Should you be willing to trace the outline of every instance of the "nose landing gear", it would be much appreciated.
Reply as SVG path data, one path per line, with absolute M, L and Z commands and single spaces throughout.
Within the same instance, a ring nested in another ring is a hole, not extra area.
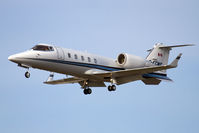
M 30 78 L 30 74 L 27 70 L 27 72 L 25 72 L 25 76 L 26 78 Z

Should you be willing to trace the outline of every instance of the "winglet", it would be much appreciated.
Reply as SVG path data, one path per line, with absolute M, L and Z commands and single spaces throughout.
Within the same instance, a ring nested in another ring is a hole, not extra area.
M 181 52 L 176 58 L 169 66 L 174 67 L 174 68 L 177 67 L 179 59 L 181 58 L 182 54 Z

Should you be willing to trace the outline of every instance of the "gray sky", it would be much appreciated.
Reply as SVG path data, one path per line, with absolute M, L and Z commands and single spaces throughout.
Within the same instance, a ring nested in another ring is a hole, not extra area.
M 0 52 L 1 67 L 0 71 L 1 75 L 0 100 L 0 132 L 5 133 L 61 133 L 72 132 L 77 133 L 81 132 L 92 133 L 114 132 L 115 133 L 130 133 L 134 132 L 139 133 L 185 133 L 189 132 L 194 133 L 199 133 L 199 101 L 198 72 L 199 64 L 198 60 L 199 54 L 199 50 L 198 45 L 194 47 L 178 48 L 171 51 L 170 61 L 176 57 L 180 52 L 184 53 L 177 69 L 168 70 L 168 76 L 174 80 L 174 82 L 163 82 L 158 86 L 146 86 L 140 81 L 118 86 L 116 92 L 109 93 L 106 88 L 93 88 L 93 94 L 88 96 L 84 96 L 78 84 L 50 86 L 42 83 L 47 79 L 49 72 L 31 69 L 31 79 L 25 79 L 24 74 L 26 70 L 18 67 L 7 60 L 8 56 L 29 49 L 38 43 L 47 43 L 69 48 L 86 51 L 97 54 L 109 57 L 116 58 L 119 53 L 125 52 L 145 57 L 147 54 L 146 50 L 152 48 L 155 43 L 160 42 L 167 44 L 167 45 L 191 43 L 198 44 L 199 40 L 199 15 L 198 0 L 151 0 L 147 1 L 139 0 L 78 0 L 62 1 L 34 0 L 30 1 L 24 0 L 0 0 L 0 38 L 1 54 Z M 63 78 L 65 75 L 59 75 L 55 78 Z

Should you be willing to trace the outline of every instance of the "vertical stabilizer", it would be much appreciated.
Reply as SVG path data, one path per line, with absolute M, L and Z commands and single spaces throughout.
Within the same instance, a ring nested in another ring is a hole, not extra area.
M 169 53 L 172 48 L 179 47 L 189 46 L 193 46 L 193 44 L 176 45 L 170 46 L 166 46 L 161 43 L 158 43 L 153 46 L 155 47 L 149 50 L 148 51 L 150 52 L 148 56 L 147 55 L 146 60 L 150 61 L 151 62 L 155 65 L 166 65 L 168 64 L 169 54 Z M 164 71 L 160 71 L 158 72 L 162 73 L 166 74 L 166 70 L 162 70 Z
M 153 49 L 147 50 L 150 52 L 148 56 L 147 55 L 146 60 L 148 60 L 157 65 L 167 65 L 168 63 L 169 53 L 171 49 L 172 48 L 165 48 L 163 49 L 159 47 L 163 47 L 165 46 L 161 43 L 156 43 L 158 44 L 155 44 Z

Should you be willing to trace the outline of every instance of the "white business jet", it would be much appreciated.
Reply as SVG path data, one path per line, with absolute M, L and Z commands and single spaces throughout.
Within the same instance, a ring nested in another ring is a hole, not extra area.
M 82 89 L 85 95 L 93 93 L 90 87 L 106 87 L 105 82 L 109 82 L 108 91 L 116 91 L 116 85 L 119 85 L 139 80 L 143 81 L 146 85 L 157 85 L 163 80 L 171 81 L 171 79 L 167 77 L 166 70 L 177 67 L 178 61 L 182 55 L 181 53 L 176 57 L 172 63 L 168 65 L 169 52 L 172 48 L 177 47 L 192 46 L 192 44 L 178 45 L 170 46 L 166 46 L 161 43 L 157 43 L 152 49 L 148 50 L 149 54 L 145 59 L 137 56 L 125 53 L 122 53 L 118 55 L 117 59 L 113 59 L 96 55 L 69 49 L 59 47 L 51 45 L 45 44 L 39 44 L 35 46 L 31 49 L 27 51 L 18 54 L 12 55 L 8 57 L 9 60 L 16 63 L 21 67 L 27 68 L 27 72 L 25 73 L 25 77 L 28 78 L 30 77 L 29 68 L 35 68 L 52 72 L 49 77 L 45 84 L 50 84 L 54 85 L 56 84 L 79 83 Z M 53 80 L 54 72 L 72 76 L 63 79 L 57 80 Z

